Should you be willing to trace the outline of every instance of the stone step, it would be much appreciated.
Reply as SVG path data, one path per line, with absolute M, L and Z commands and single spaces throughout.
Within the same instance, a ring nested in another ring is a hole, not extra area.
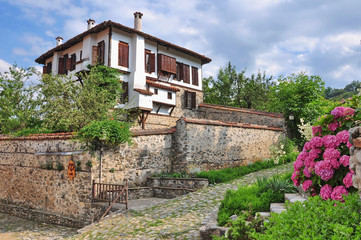
M 256 216 L 258 215 L 263 218 L 267 218 L 271 216 L 270 213 L 271 212 L 258 212 L 257 211 Z
M 270 208 L 270 212 L 280 213 L 284 211 L 286 211 L 285 204 L 283 203 L 271 203 Z
M 285 201 L 289 201 L 291 203 L 296 203 L 294 202 L 298 201 L 302 202 L 307 201 L 307 198 L 301 196 L 300 194 L 296 193 L 289 193 L 285 194 Z

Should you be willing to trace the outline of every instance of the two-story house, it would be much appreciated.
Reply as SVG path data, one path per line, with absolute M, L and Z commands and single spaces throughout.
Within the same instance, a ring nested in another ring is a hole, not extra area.
M 75 76 L 76 72 L 86 71 L 88 65 L 101 64 L 117 69 L 121 72 L 121 79 L 125 93 L 123 100 L 128 99 L 119 106 L 127 108 L 138 108 L 141 112 L 139 121 L 144 129 L 146 121 L 152 118 L 153 125 L 165 126 L 174 125 L 176 119 L 180 117 L 189 109 L 195 109 L 203 99 L 202 88 L 202 64 L 210 63 L 211 59 L 205 56 L 150 35 L 142 31 L 142 13 L 136 12 L 134 16 L 134 28 L 130 28 L 112 21 L 106 21 L 96 25 L 94 20 L 88 19 L 88 30 L 64 42 L 61 37 L 57 37 L 57 46 L 43 54 L 34 61 L 44 65 L 43 73 L 63 74 Z

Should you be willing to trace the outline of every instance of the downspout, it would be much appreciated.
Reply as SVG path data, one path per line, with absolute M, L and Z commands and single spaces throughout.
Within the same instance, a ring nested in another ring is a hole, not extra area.
M 112 34 L 112 26 L 109 27 L 109 32 L 108 36 L 109 34 L 108 41 L 109 39 L 108 46 L 108 67 L 111 67 L 111 50 Z

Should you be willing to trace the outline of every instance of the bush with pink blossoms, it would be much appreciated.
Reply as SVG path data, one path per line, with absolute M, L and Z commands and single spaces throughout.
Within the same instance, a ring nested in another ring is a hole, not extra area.
M 314 136 L 310 141 L 305 143 L 302 152 L 298 155 L 297 159 L 294 163 L 294 172 L 292 176 L 292 180 L 296 186 L 302 185 L 304 190 L 312 195 L 319 195 L 325 200 L 331 199 L 339 201 L 343 201 L 343 196 L 355 191 L 352 182 L 352 175 L 354 174 L 349 168 L 349 149 L 352 145 L 348 142 L 349 134 L 348 129 L 357 125 L 361 115 L 352 108 L 340 106 L 332 110 L 330 114 L 321 117 L 312 130 Z

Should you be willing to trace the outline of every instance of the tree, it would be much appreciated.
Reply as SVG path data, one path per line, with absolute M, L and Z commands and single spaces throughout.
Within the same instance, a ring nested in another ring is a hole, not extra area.
M 90 67 L 90 72 L 79 75 L 80 81 L 75 81 L 70 77 L 59 75 L 44 75 L 39 86 L 39 99 L 42 103 L 40 107 L 43 120 L 43 126 L 48 129 L 58 132 L 69 131 L 77 131 L 94 120 L 104 120 L 111 117 L 113 112 L 112 110 L 116 106 L 118 98 L 121 94 L 121 84 L 119 81 L 119 71 L 100 65 L 98 66 Z
M 30 82 L 30 78 L 36 75 L 37 73 L 34 68 L 26 68 L 28 69 L 21 68 L 16 65 L 13 65 L 8 72 L 0 73 L 0 133 L 5 134 L 14 132 L 23 128 L 33 127 L 39 124 L 39 119 L 36 113 L 36 102 L 34 99 L 35 93 L 34 86 Z
M 211 76 L 203 79 L 203 84 L 204 102 L 214 104 L 256 109 L 261 110 L 265 110 L 270 86 L 272 86 L 272 77 L 266 77 L 265 73 L 258 72 L 257 74 L 252 74 L 250 78 L 245 75 L 245 70 L 239 73 L 237 73 L 235 65 L 234 67 L 229 61 L 225 68 L 220 68 L 216 80 Z
M 305 123 L 313 123 L 319 116 L 323 114 L 323 104 L 322 104 L 324 92 L 324 83 L 319 76 L 308 76 L 303 72 L 291 75 L 287 77 L 280 77 L 277 84 L 271 88 L 270 101 L 268 108 L 270 111 L 283 113 L 286 119 L 286 123 L 292 138 L 300 139 L 301 136 L 296 125 L 300 125 L 300 119 L 302 118 Z M 290 115 L 294 116 L 294 120 L 289 119 Z

